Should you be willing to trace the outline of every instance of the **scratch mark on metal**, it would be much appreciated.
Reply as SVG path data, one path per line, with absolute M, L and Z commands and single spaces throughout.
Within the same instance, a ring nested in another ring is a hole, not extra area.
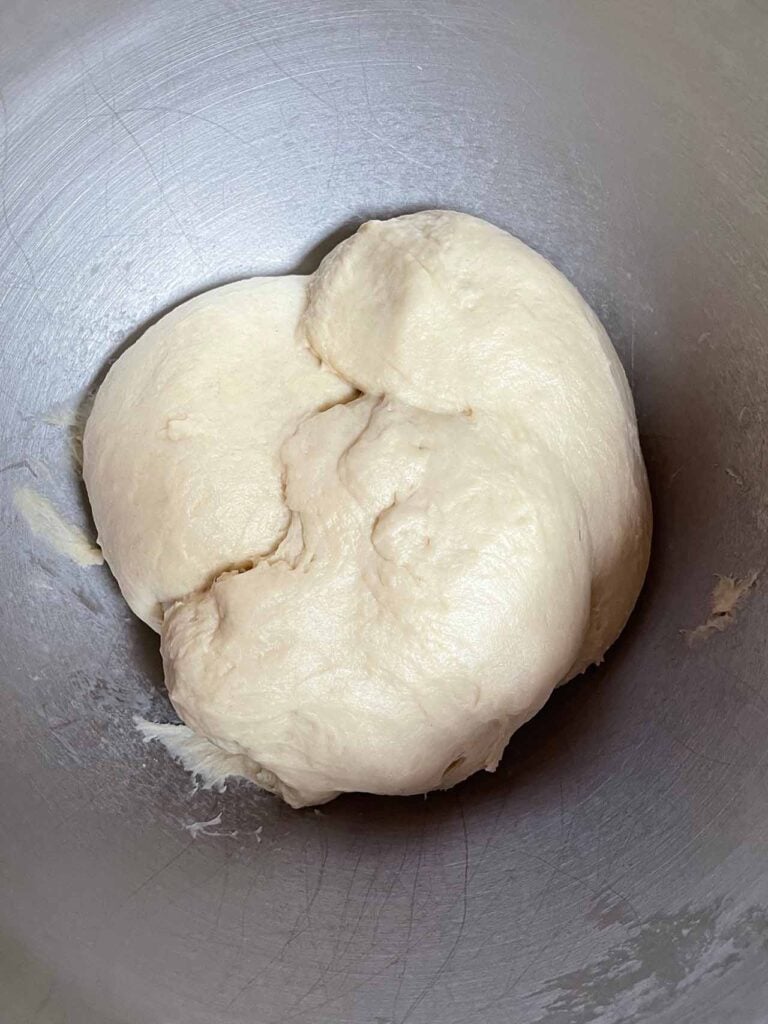
M 148 876 L 144 881 L 130 892 L 128 894 L 118 908 L 118 912 L 134 899 L 138 894 L 144 890 L 164 872 L 183 857 L 193 844 L 194 839 L 190 839 L 182 848 Z
M 399 1024 L 406 1024 L 421 1003 L 434 988 L 454 956 L 464 934 L 468 913 L 469 867 L 469 846 L 466 819 L 460 795 L 457 791 L 456 798 L 460 813 L 462 829 L 464 856 L 461 908 L 461 915 L 455 937 L 448 952 L 428 983 L 408 1008 Z
M 240 22 L 243 29 L 267 60 L 288 80 L 294 83 L 298 88 L 312 96 L 319 104 L 333 112 L 336 117 L 352 122 L 358 130 L 374 139 L 409 163 L 431 171 L 430 165 L 411 156 L 366 126 L 349 118 L 343 118 L 335 104 L 301 80 L 302 76 L 290 70 L 269 51 L 263 39 L 250 28 L 247 15 L 240 5 L 230 0 L 224 0 L 225 4 L 240 18 Z
M 423 809 L 418 844 L 418 851 L 411 892 L 409 907 L 409 915 L 404 952 L 401 959 L 401 968 L 399 973 L 398 984 L 393 1003 L 392 1014 L 393 1021 L 397 1019 L 397 1009 L 409 960 L 416 909 L 416 896 L 423 855 L 426 815 L 426 808 Z
M 114 120 L 123 130 L 133 143 L 147 167 L 157 187 L 161 200 L 171 216 L 178 230 L 200 265 L 203 266 L 203 260 L 191 237 L 184 227 L 173 206 L 168 199 L 163 183 L 137 134 L 130 126 L 115 105 L 108 100 L 96 83 L 89 68 L 84 64 L 86 75 L 99 99 L 112 116 Z
M 7 203 L 7 170 L 10 157 L 9 144 L 9 119 L 4 91 L 0 88 L 0 107 L 3 119 L 2 162 L 2 170 L 0 174 L 0 189 L 2 193 L 1 205 L 4 223 L 7 233 L 13 244 L 22 257 L 29 273 L 29 283 L 38 302 L 47 315 L 51 317 L 51 311 L 42 297 L 34 266 L 26 250 L 12 225 Z

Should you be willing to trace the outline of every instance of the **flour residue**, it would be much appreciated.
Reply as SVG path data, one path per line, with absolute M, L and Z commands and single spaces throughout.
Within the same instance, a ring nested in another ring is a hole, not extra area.
M 239 755 L 229 754 L 207 739 L 199 735 L 186 725 L 151 722 L 139 716 L 134 716 L 134 724 L 146 742 L 157 740 L 165 747 L 166 751 L 190 773 L 201 788 L 222 791 L 226 788 L 226 780 L 231 776 L 252 777 L 246 766 L 246 759 Z
M 71 459 L 78 473 L 82 470 L 83 460 L 83 437 L 86 423 L 93 405 L 94 395 L 90 394 L 76 404 L 70 402 L 62 402 L 52 407 L 43 417 L 43 422 L 50 425 L 66 431 L 68 439 Z
M 694 629 L 683 631 L 690 645 L 705 639 L 712 633 L 724 631 L 735 619 L 737 610 L 756 584 L 759 573 L 754 572 L 743 578 L 719 575 L 710 597 L 710 614 L 706 621 Z
M 221 812 L 214 817 L 206 821 L 196 821 L 184 826 L 185 830 L 189 832 L 194 840 L 201 835 L 205 836 L 210 835 L 232 835 L 232 833 L 224 833 L 211 830 L 222 823 L 222 814 Z
M 15 506 L 32 532 L 47 542 L 51 547 L 80 566 L 101 565 L 104 561 L 102 553 L 81 528 L 65 520 L 49 499 L 30 487 L 20 487 L 15 490 L 13 497 Z
M 75 425 L 77 421 L 77 408 L 66 401 L 55 405 L 42 416 L 43 423 L 62 429 L 67 429 Z
M 183 828 L 190 833 L 194 840 L 200 836 L 210 836 L 235 838 L 239 836 L 251 836 L 255 837 L 257 843 L 261 844 L 263 826 L 259 826 L 254 830 L 250 830 L 243 832 L 237 829 L 230 831 L 218 830 L 216 827 L 222 824 L 222 814 L 220 811 L 217 815 L 206 821 L 197 821 L 184 825 Z

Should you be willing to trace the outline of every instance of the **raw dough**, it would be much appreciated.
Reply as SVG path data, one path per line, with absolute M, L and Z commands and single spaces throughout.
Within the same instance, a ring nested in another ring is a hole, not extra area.
M 650 505 L 631 398 L 619 361 L 602 327 L 573 287 L 548 263 L 502 230 L 461 213 L 430 211 L 364 226 L 326 258 L 312 278 L 256 279 L 203 295 L 159 322 L 115 364 L 99 393 L 85 435 L 85 475 L 103 550 L 132 608 L 160 631 L 168 691 L 186 725 L 238 760 L 240 771 L 297 806 L 325 801 L 344 791 L 415 793 L 452 785 L 480 768 L 494 769 L 512 732 L 540 708 L 556 685 L 599 660 L 625 624 L 645 575 L 650 539 Z
M 280 446 L 304 416 L 352 396 L 355 392 L 334 374 L 318 370 L 317 359 L 295 340 L 297 324 L 306 302 L 306 277 L 258 278 L 224 286 L 186 302 L 148 329 L 114 364 L 100 388 L 84 435 L 84 476 L 103 553 L 134 613 L 160 632 L 164 605 L 209 584 L 222 571 L 245 564 L 273 550 L 287 528 L 289 515 L 282 498 Z

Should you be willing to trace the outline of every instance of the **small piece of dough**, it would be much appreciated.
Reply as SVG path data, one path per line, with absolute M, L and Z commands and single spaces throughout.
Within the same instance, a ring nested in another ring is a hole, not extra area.
M 32 532 L 46 541 L 58 552 L 80 566 L 103 565 L 104 559 L 101 551 L 78 526 L 67 522 L 49 500 L 30 487 L 19 487 L 14 493 L 14 504 Z
M 166 680 L 173 703 L 188 726 L 238 762 L 239 771 L 297 806 L 323 802 L 344 791 L 404 794 L 451 786 L 480 768 L 494 769 L 512 732 L 538 711 L 555 686 L 600 659 L 623 627 L 643 582 L 650 544 L 650 503 L 629 388 L 617 357 L 598 320 L 563 276 L 514 237 L 476 218 L 446 211 L 431 211 L 365 225 L 328 255 L 311 279 L 253 280 L 205 295 L 163 319 L 117 362 L 100 391 L 85 435 L 85 474 L 104 553 L 133 608 L 161 632 Z

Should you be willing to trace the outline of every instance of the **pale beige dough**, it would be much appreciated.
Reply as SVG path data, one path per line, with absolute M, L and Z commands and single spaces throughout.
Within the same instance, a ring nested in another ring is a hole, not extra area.
M 103 552 L 132 611 L 159 632 L 164 606 L 210 583 L 222 571 L 258 558 L 273 549 L 288 526 L 288 514 L 282 498 L 279 447 L 304 416 L 349 397 L 355 392 L 334 374 L 318 371 L 316 358 L 294 338 L 306 300 L 306 278 L 258 278 L 223 286 L 184 303 L 149 329 L 114 364 L 100 388 L 84 434 L 84 476 Z
M 494 769 L 511 733 L 539 709 L 555 686 L 600 658 L 626 622 L 644 577 L 650 541 L 650 503 L 629 390 L 618 359 L 602 327 L 572 286 L 548 263 L 506 233 L 466 214 L 432 211 L 367 225 L 331 253 L 311 279 L 259 279 L 209 293 L 164 319 L 119 359 L 100 391 L 85 435 L 85 474 L 104 553 L 134 610 L 160 630 L 169 694 L 186 725 L 237 761 L 239 771 L 297 806 L 326 801 L 341 792 L 415 793 L 452 785 L 480 768 Z

